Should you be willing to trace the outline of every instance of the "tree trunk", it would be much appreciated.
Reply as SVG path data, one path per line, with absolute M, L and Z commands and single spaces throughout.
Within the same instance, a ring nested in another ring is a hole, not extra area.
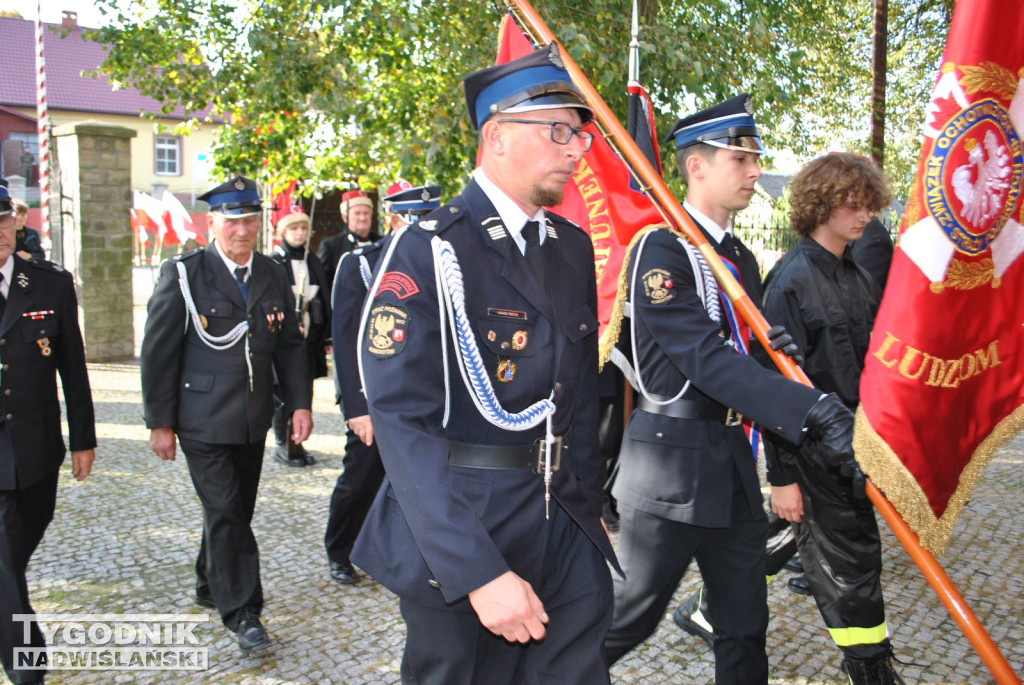
M 884 168 L 885 139 L 885 111 L 887 60 L 887 29 L 888 0 L 874 0 L 873 19 L 872 99 L 871 116 L 871 155 L 880 170 Z

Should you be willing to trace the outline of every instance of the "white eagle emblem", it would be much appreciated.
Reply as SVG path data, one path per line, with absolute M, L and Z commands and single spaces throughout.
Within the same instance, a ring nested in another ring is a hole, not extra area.
M 983 228 L 1001 212 L 1010 183 L 1011 165 L 1008 151 L 1000 142 L 994 131 L 990 130 L 985 133 L 983 146 L 975 142 L 968 152 L 968 163 L 957 167 L 951 175 L 951 182 L 955 195 L 963 203 L 962 217 L 977 228 Z

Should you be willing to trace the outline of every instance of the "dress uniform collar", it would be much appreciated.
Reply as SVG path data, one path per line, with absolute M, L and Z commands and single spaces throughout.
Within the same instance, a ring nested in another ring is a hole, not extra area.
M 723 228 L 719 224 L 697 209 L 687 201 L 684 201 L 683 207 L 716 242 L 720 244 L 727 233 L 732 234 L 732 222 L 730 217 L 728 224 Z
M 488 178 L 482 168 L 478 167 L 473 174 L 474 179 L 495 208 L 503 224 L 522 254 L 525 254 L 526 242 L 522 235 L 522 231 L 528 221 L 533 220 L 538 221 L 541 226 L 548 226 L 547 230 L 539 232 L 539 241 L 542 246 L 547 236 L 548 230 L 552 230 L 547 222 L 543 207 L 532 217 L 527 214 L 505 193 Z
M 217 249 L 215 240 L 209 244 L 222 260 L 231 275 L 232 278 L 235 278 L 235 269 L 242 267 L 247 268 L 245 281 L 248 281 L 252 274 L 253 257 L 251 251 L 247 262 L 244 264 L 238 264 L 231 260 Z

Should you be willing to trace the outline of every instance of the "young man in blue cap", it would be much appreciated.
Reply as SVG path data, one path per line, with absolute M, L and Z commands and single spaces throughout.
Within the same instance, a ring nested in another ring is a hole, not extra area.
M 606 558 L 618 566 L 600 518 L 603 472 L 598 444 L 597 336 L 596 289 L 591 240 L 581 229 L 543 209 L 557 203 L 593 135 L 581 128 L 593 116 L 565 69 L 555 46 L 550 46 L 522 58 L 472 74 L 464 79 L 471 124 L 480 131 L 481 164 L 460 196 L 399 234 L 381 258 L 364 312 L 359 362 L 386 477 L 354 548 L 353 561 L 399 596 L 408 635 L 401 667 L 403 682 L 421 685 L 543 683 L 591 685 L 610 682 L 601 644 L 610 619 L 611 580 Z
M 5 180 L 0 178 L 0 358 L 3 362 L 0 377 L 0 660 L 11 683 L 42 683 L 46 668 L 26 668 L 21 655 L 30 655 L 30 664 L 36 664 L 40 653 L 47 645 L 36 621 L 15 619 L 16 615 L 34 616 L 28 595 L 26 568 L 54 515 L 60 468 L 67 452 L 61 433 L 61 410 L 55 379 L 59 373 L 67 413 L 73 477 L 81 481 L 89 475 L 94 461 L 96 442 L 94 413 L 73 278 L 61 266 L 39 259 L 26 259 L 16 253 L 18 226 Z
M 364 301 L 370 285 L 370 276 L 383 250 L 398 232 L 422 216 L 440 207 L 440 186 L 412 186 L 408 181 L 400 181 L 390 187 L 384 201 L 390 231 L 383 240 L 358 248 L 342 255 L 337 268 L 332 295 L 332 337 L 335 342 L 335 384 L 339 391 L 338 402 L 346 419 L 346 444 L 342 470 L 332 493 L 324 542 L 330 566 L 330 577 L 341 585 L 356 584 L 361 576 L 350 561 L 352 548 L 383 478 L 384 472 L 358 371 L 358 342 L 360 318 Z
M 766 521 L 752 446 L 744 431 L 742 417 L 747 416 L 795 444 L 807 438 L 820 439 L 819 448 L 855 469 L 851 443 L 853 416 L 838 398 L 788 380 L 749 357 L 750 334 L 725 313 L 712 277 L 691 246 L 670 230 L 651 230 L 636 243 L 628 256 L 628 298 L 632 313 L 620 341 L 632 363 L 641 397 L 626 429 L 613 494 L 618 502 L 620 521 L 619 553 L 626 579 L 616 578 L 614 620 L 605 642 L 609 663 L 614 663 L 654 631 L 691 560 L 696 559 L 706 586 L 714 597 L 709 610 L 717 631 L 714 641 L 716 684 L 752 685 L 768 682 L 768 666 L 765 646 L 768 617 L 764 576 Z M 743 95 L 679 121 L 671 135 L 688 191 L 684 206 L 723 259 L 734 265 L 741 285 L 759 297 L 761 284 L 753 256 L 730 236 L 731 213 L 747 206 L 760 173 L 759 157 L 763 152 L 748 96 Z
M 150 301 L 140 357 L 145 421 L 150 431 L 149 446 L 163 460 L 174 460 L 179 441 L 204 512 L 203 536 L 196 564 L 196 603 L 218 610 L 225 625 L 236 633 L 243 653 L 265 648 L 269 641 L 260 619 L 263 603 L 257 543 L 251 527 L 267 434 L 274 409 L 272 386 L 276 367 L 285 404 L 291 412 L 294 442 L 302 443 L 312 431 L 310 380 L 305 344 L 299 329 L 292 292 L 284 268 L 254 250 L 261 223 L 261 205 L 254 181 L 239 176 L 199 196 L 210 205 L 210 224 L 215 240 L 203 248 L 164 261 Z

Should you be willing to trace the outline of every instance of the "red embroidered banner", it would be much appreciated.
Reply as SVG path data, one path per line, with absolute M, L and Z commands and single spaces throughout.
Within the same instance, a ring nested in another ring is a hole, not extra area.
M 855 440 L 858 461 L 932 553 L 941 554 L 983 468 L 999 448 L 1024 426 L 1024 341 L 1024 219 L 1020 195 L 1024 168 L 1024 40 L 1024 6 L 1017 0 L 977 0 L 956 4 L 940 74 L 927 110 L 919 172 L 908 199 L 886 289 L 876 321 L 861 383 Z

